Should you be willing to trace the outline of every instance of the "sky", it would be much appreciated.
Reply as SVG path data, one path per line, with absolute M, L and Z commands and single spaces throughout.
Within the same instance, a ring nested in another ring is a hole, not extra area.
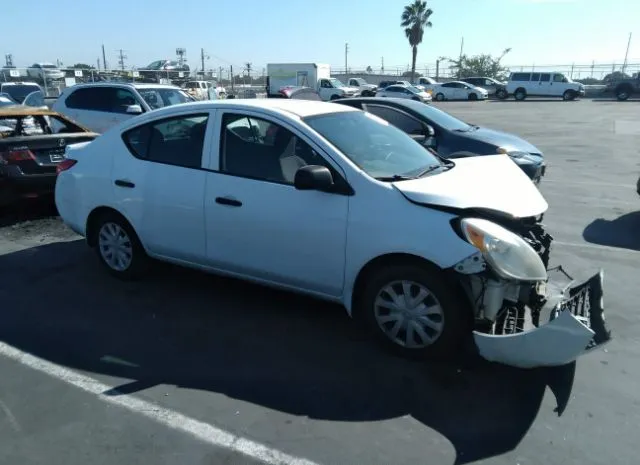
M 109 67 L 118 67 L 117 49 L 125 49 L 127 67 L 142 67 L 159 58 L 174 59 L 176 47 L 186 48 L 188 63 L 192 69 L 200 68 L 200 49 L 205 48 L 207 69 L 234 66 L 234 71 L 249 61 L 257 72 L 269 63 L 300 62 L 328 63 L 334 68 L 345 68 L 345 43 L 349 43 L 348 64 L 350 68 L 379 68 L 383 59 L 385 69 L 406 68 L 411 60 L 411 50 L 400 24 L 400 14 L 409 0 L 241 0 L 191 0 L 184 2 L 165 0 L 110 0 L 106 1 L 56 0 L 31 0 L 24 2 L 1 0 L 0 23 L 4 39 L 0 43 L 0 62 L 7 53 L 13 54 L 14 66 L 27 66 L 35 62 L 87 63 L 95 66 L 103 43 Z M 594 0 L 428 0 L 433 27 L 427 30 L 418 52 L 417 69 L 431 65 L 440 57 L 457 57 L 464 36 L 464 52 L 469 55 L 484 53 L 498 55 L 505 47 L 512 49 L 502 62 L 507 65 L 531 66 L 603 63 L 622 63 L 629 35 L 633 33 L 629 56 L 629 63 L 640 63 L 640 2 L 621 0 L 598 1 Z

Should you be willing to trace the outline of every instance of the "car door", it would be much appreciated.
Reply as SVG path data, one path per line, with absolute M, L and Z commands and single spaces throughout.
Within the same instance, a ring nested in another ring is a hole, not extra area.
M 298 127 L 266 115 L 249 111 L 221 111 L 217 114 L 219 143 L 212 153 L 212 171 L 207 174 L 205 201 L 205 217 L 207 236 L 207 255 L 211 266 L 236 274 L 292 288 L 302 289 L 326 296 L 339 297 L 343 289 L 349 196 L 337 193 L 297 190 L 292 184 L 297 167 L 309 164 L 326 166 L 333 172 L 335 183 L 345 183 L 338 167 L 327 160 L 313 143 L 311 137 Z M 213 153 L 219 156 L 215 163 Z
M 550 83 L 550 87 L 549 96 L 562 96 L 565 91 L 568 87 L 564 81 L 566 77 L 562 74 L 558 73 L 552 73 L 552 79 Z
M 540 91 L 540 95 L 545 96 L 550 96 L 552 89 L 551 73 L 540 73 L 539 87 Z
M 379 117 L 405 132 L 407 134 L 411 136 L 423 137 L 425 134 L 425 126 L 419 120 L 403 111 L 399 109 L 384 105 L 369 103 L 365 103 L 362 109 Z
M 456 91 L 455 87 L 455 83 L 447 82 L 449 83 L 444 83 L 435 90 L 436 96 L 438 93 L 442 93 L 444 95 L 445 99 L 455 99 Z
M 325 101 L 330 100 L 330 98 L 333 94 L 334 93 L 334 89 L 331 83 L 328 79 L 321 79 L 320 81 L 319 92 L 321 99 Z
M 208 138 L 210 116 L 207 111 L 174 116 L 142 125 L 123 133 L 123 139 L 129 152 L 126 157 L 120 157 L 114 165 L 112 174 L 117 198 L 136 223 L 135 227 L 148 251 L 153 255 L 191 263 L 202 264 L 206 262 L 203 198 L 207 171 L 203 170 L 203 153 L 208 154 L 204 163 L 208 164 L 209 145 Z

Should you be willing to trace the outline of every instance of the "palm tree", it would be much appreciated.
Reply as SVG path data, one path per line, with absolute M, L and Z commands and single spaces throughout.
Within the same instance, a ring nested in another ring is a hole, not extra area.
M 412 48 L 412 59 L 411 82 L 414 82 L 418 45 L 422 43 L 424 31 L 425 28 L 432 27 L 432 24 L 429 20 L 434 10 L 427 8 L 427 0 L 416 0 L 409 5 L 405 6 L 401 18 L 401 26 L 405 29 L 405 34 Z

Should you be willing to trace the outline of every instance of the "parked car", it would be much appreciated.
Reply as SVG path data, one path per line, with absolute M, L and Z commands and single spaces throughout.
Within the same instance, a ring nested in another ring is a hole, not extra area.
M 403 85 L 401 81 L 396 80 L 393 80 L 389 81 L 381 81 L 379 85 L 378 86 L 378 90 L 383 89 L 391 85 Z
M 564 293 L 554 283 L 554 272 L 547 272 L 551 239 L 537 219 L 549 208 L 539 191 L 506 156 L 474 157 L 451 162 L 432 154 L 394 126 L 372 114 L 334 103 L 281 99 L 207 101 L 164 108 L 123 123 L 87 145 L 71 150 L 61 166 L 56 187 L 56 205 L 65 223 L 94 247 L 101 264 L 113 275 L 126 280 L 144 275 L 149 257 L 232 276 L 341 303 L 351 315 L 363 321 L 382 342 L 408 356 L 451 356 L 472 339 L 481 355 L 491 360 L 522 367 L 565 364 L 611 338 L 603 319 L 601 272 Z M 501 323 L 506 317 L 524 321 L 525 311 L 532 314 L 527 327 Z M 482 186 L 474 188 L 474 180 L 481 180 Z
M 631 97 L 634 94 L 640 94 L 640 73 L 636 73 L 633 77 L 624 79 L 618 79 L 608 82 L 605 88 L 605 92 L 613 92 L 613 93 L 619 101 L 624 101 Z
M 205 100 L 209 99 L 209 91 L 210 85 L 208 85 L 207 81 L 197 80 L 192 81 L 187 81 L 183 86 L 185 92 L 197 100 Z
M 371 84 L 367 83 L 365 79 L 361 78 L 350 78 L 347 85 L 350 87 L 357 88 L 362 96 L 371 96 L 375 95 L 378 88 L 376 85 Z
M 506 98 L 512 94 L 516 100 L 523 100 L 530 96 L 545 97 L 559 97 L 565 100 L 575 100 L 577 97 L 585 95 L 585 89 L 584 85 L 573 81 L 563 73 L 555 72 L 516 72 L 510 74 L 506 87 L 506 96 L 500 92 L 497 96 L 501 98 Z
M 474 86 L 483 88 L 487 91 L 489 95 L 496 95 L 498 91 L 505 91 L 499 93 L 503 96 L 506 91 L 506 82 L 502 82 L 490 77 L 469 77 L 460 79 L 460 81 L 465 82 Z
M 51 63 L 35 63 L 27 69 L 27 75 L 32 78 L 42 81 L 46 78 L 47 81 L 56 80 L 63 80 L 66 74 L 55 65 Z
M 93 140 L 97 135 L 62 116 L 54 112 L 20 105 L 0 107 L 0 206 L 6 206 L 24 198 L 34 198 L 53 194 L 56 177 L 56 168 L 64 158 L 66 149 L 74 144 Z
M 151 79 L 157 82 L 161 79 L 177 80 L 176 79 L 188 78 L 190 71 L 190 67 L 186 64 L 181 64 L 177 61 L 162 59 L 164 60 L 157 60 L 151 63 L 142 69 L 138 70 L 140 76 L 147 79 Z
M 425 125 L 433 129 L 433 138 L 426 137 L 422 142 L 445 158 L 457 158 L 500 153 L 508 155 L 525 173 L 530 178 L 537 184 L 545 174 L 546 168 L 542 151 L 530 143 L 514 135 L 482 127 L 464 122 L 433 106 L 427 106 L 411 100 L 382 98 L 365 98 L 341 100 L 336 103 L 367 111 L 387 121 L 412 136 L 425 136 Z
M 460 81 L 449 81 L 451 82 L 442 83 L 433 87 L 433 93 L 435 100 L 439 101 L 450 100 L 470 100 L 474 101 L 479 100 L 484 100 L 488 99 L 488 93 L 485 89 Z
M 66 88 L 54 103 L 52 109 L 67 116 L 98 133 L 103 133 L 114 125 L 140 114 L 164 107 L 194 101 L 195 99 L 176 86 L 153 84 L 123 83 L 108 82 L 102 83 L 79 84 Z
M 379 90 L 376 94 L 377 97 L 391 97 L 403 99 L 408 99 L 418 101 L 425 103 L 429 103 L 433 100 L 430 94 L 415 87 L 403 85 L 391 85 Z
M 0 93 L 5 93 L 10 95 L 12 99 L 19 103 L 23 102 L 26 96 L 33 92 L 38 91 L 42 91 L 42 89 L 37 83 L 33 82 L 24 82 L 9 82 L 0 84 Z
M 313 88 L 301 86 L 286 86 L 282 88 L 281 87 L 278 97 L 281 98 L 293 99 L 308 100 L 322 101 L 322 100 L 318 92 L 313 89 Z

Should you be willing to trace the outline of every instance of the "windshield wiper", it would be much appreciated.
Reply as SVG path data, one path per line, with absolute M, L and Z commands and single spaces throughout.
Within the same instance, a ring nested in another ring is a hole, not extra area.
M 418 178 L 425 176 L 430 173 L 438 169 L 443 168 L 449 169 L 455 164 L 453 163 L 449 164 L 444 164 L 434 165 L 430 166 L 421 172 L 415 177 Z
M 403 181 L 416 179 L 416 177 L 414 176 L 408 176 L 404 175 L 394 174 L 395 175 L 387 176 L 375 177 L 376 180 L 386 182 Z

